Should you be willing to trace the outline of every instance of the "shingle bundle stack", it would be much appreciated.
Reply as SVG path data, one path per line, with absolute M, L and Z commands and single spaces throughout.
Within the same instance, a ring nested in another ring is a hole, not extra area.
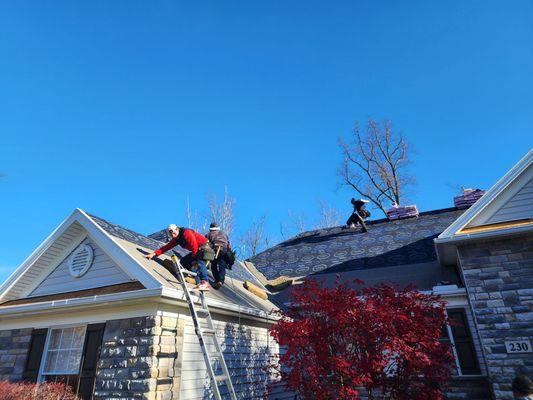
M 473 205 L 476 201 L 484 195 L 486 191 L 479 189 L 462 189 L 462 194 L 454 197 L 454 205 L 459 209 L 463 209 L 468 208 Z
M 393 205 L 391 209 L 386 212 L 388 220 L 395 220 L 413 217 L 417 217 L 419 214 L 419 212 L 416 205 L 412 205 L 404 206 Z

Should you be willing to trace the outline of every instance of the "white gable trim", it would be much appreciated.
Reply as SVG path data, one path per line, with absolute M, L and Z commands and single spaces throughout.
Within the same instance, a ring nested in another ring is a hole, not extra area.
M 483 197 L 479 200 L 456 220 L 435 239 L 435 243 L 443 243 L 453 241 L 457 233 L 466 226 L 484 210 L 494 202 L 496 198 L 518 178 L 533 162 L 533 150 L 529 150 L 527 154 L 516 164 L 499 180 L 487 191 Z M 468 238 L 476 237 L 479 234 L 470 234 Z M 487 232 L 479 237 L 483 237 L 487 236 Z M 461 235 L 462 240 L 468 235 Z M 514 228 L 518 230 L 523 230 L 523 228 Z
M 138 280 L 148 289 L 158 288 L 162 285 L 119 244 L 81 209 L 76 209 L 73 213 L 56 228 L 45 240 L 13 273 L 0 287 L 0 300 L 3 299 L 39 258 L 70 226 L 76 222 L 82 226 L 87 232 L 89 237 L 120 267 L 131 277 Z M 50 265 L 51 271 L 57 265 Z
M 94 221 L 81 209 L 76 209 L 75 212 L 79 214 L 84 223 L 77 221 L 88 230 L 90 236 L 103 251 L 116 262 L 118 266 L 122 267 L 129 276 L 138 280 L 148 289 L 161 287 L 161 283 L 155 278 L 132 256 L 103 229 Z

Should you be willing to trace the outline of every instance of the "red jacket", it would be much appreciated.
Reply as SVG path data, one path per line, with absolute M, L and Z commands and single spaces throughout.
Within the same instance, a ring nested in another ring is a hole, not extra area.
M 169 250 L 178 245 L 190 251 L 193 257 L 196 257 L 199 247 L 208 242 L 208 240 L 203 236 L 191 229 L 184 228 L 180 228 L 180 232 L 177 238 L 172 238 L 168 243 L 154 252 L 157 256 Z

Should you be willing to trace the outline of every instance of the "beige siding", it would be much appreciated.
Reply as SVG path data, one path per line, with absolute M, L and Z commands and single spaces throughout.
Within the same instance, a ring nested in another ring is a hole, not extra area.
M 73 277 L 69 271 L 69 260 L 70 254 L 32 291 L 31 296 L 36 296 L 74 291 L 111 285 L 130 281 L 130 279 L 121 268 L 118 267 L 94 242 L 87 238 L 81 243 L 90 245 L 94 252 L 94 257 L 93 262 L 87 273 L 78 278 Z
M 223 349 L 225 360 L 231 375 L 233 384 L 239 399 L 263 399 L 267 385 L 270 381 L 270 377 L 265 368 L 268 364 L 270 354 L 275 354 L 278 350 L 278 346 L 268 334 L 266 328 L 262 327 L 246 325 L 243 320 L 241 326 L 238 322 L 231 322 L 216 320 L 215 324 L 219 341 Z M 200 399 L 211 399 L 210 386 L 203 357 L 191 319 L 186 316 L 187 321 L 185 332 L 182 371 L 181 394 L 184 398 L 191 400 Z M 293 398 L 293 394 L 286 398 L 283 388 L 277 385 L 272 392 L 271 399 L 280 399 Z M 206 338 L 208 350 L 214 352 L 214 345 L 210 343 L 210 339 Z M 221 370 L 216 370 L 215 374 L 221 374 Z M 220 393 L 224 393 L 223 386 Z
M 35 282 L 45 278 L 51 265 L 59 263 L 68 253 L 73 245 L 83 237 L 84 231 L 83 227 L 77 223 L 73 223 L 53 244 L 40 255 L 31 267 L 14 285 L 6 294 L 4 299 L 8 300 L 26 296 L 34 286 Z

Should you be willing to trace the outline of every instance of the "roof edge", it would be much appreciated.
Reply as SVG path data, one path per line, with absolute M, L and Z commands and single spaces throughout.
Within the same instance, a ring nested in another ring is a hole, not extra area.
M 462 229 L 501 194 L 524 170 L 528 168 L 533 161 L 533 150 L 530 149 L 516 164 L 493 185 L 475 204 L 468 209 L 460 216 L 446 229 L 437 237 L 436 242 L 440 242 L 440 239 L 450 239 L 454 237 L 458 231 Z

